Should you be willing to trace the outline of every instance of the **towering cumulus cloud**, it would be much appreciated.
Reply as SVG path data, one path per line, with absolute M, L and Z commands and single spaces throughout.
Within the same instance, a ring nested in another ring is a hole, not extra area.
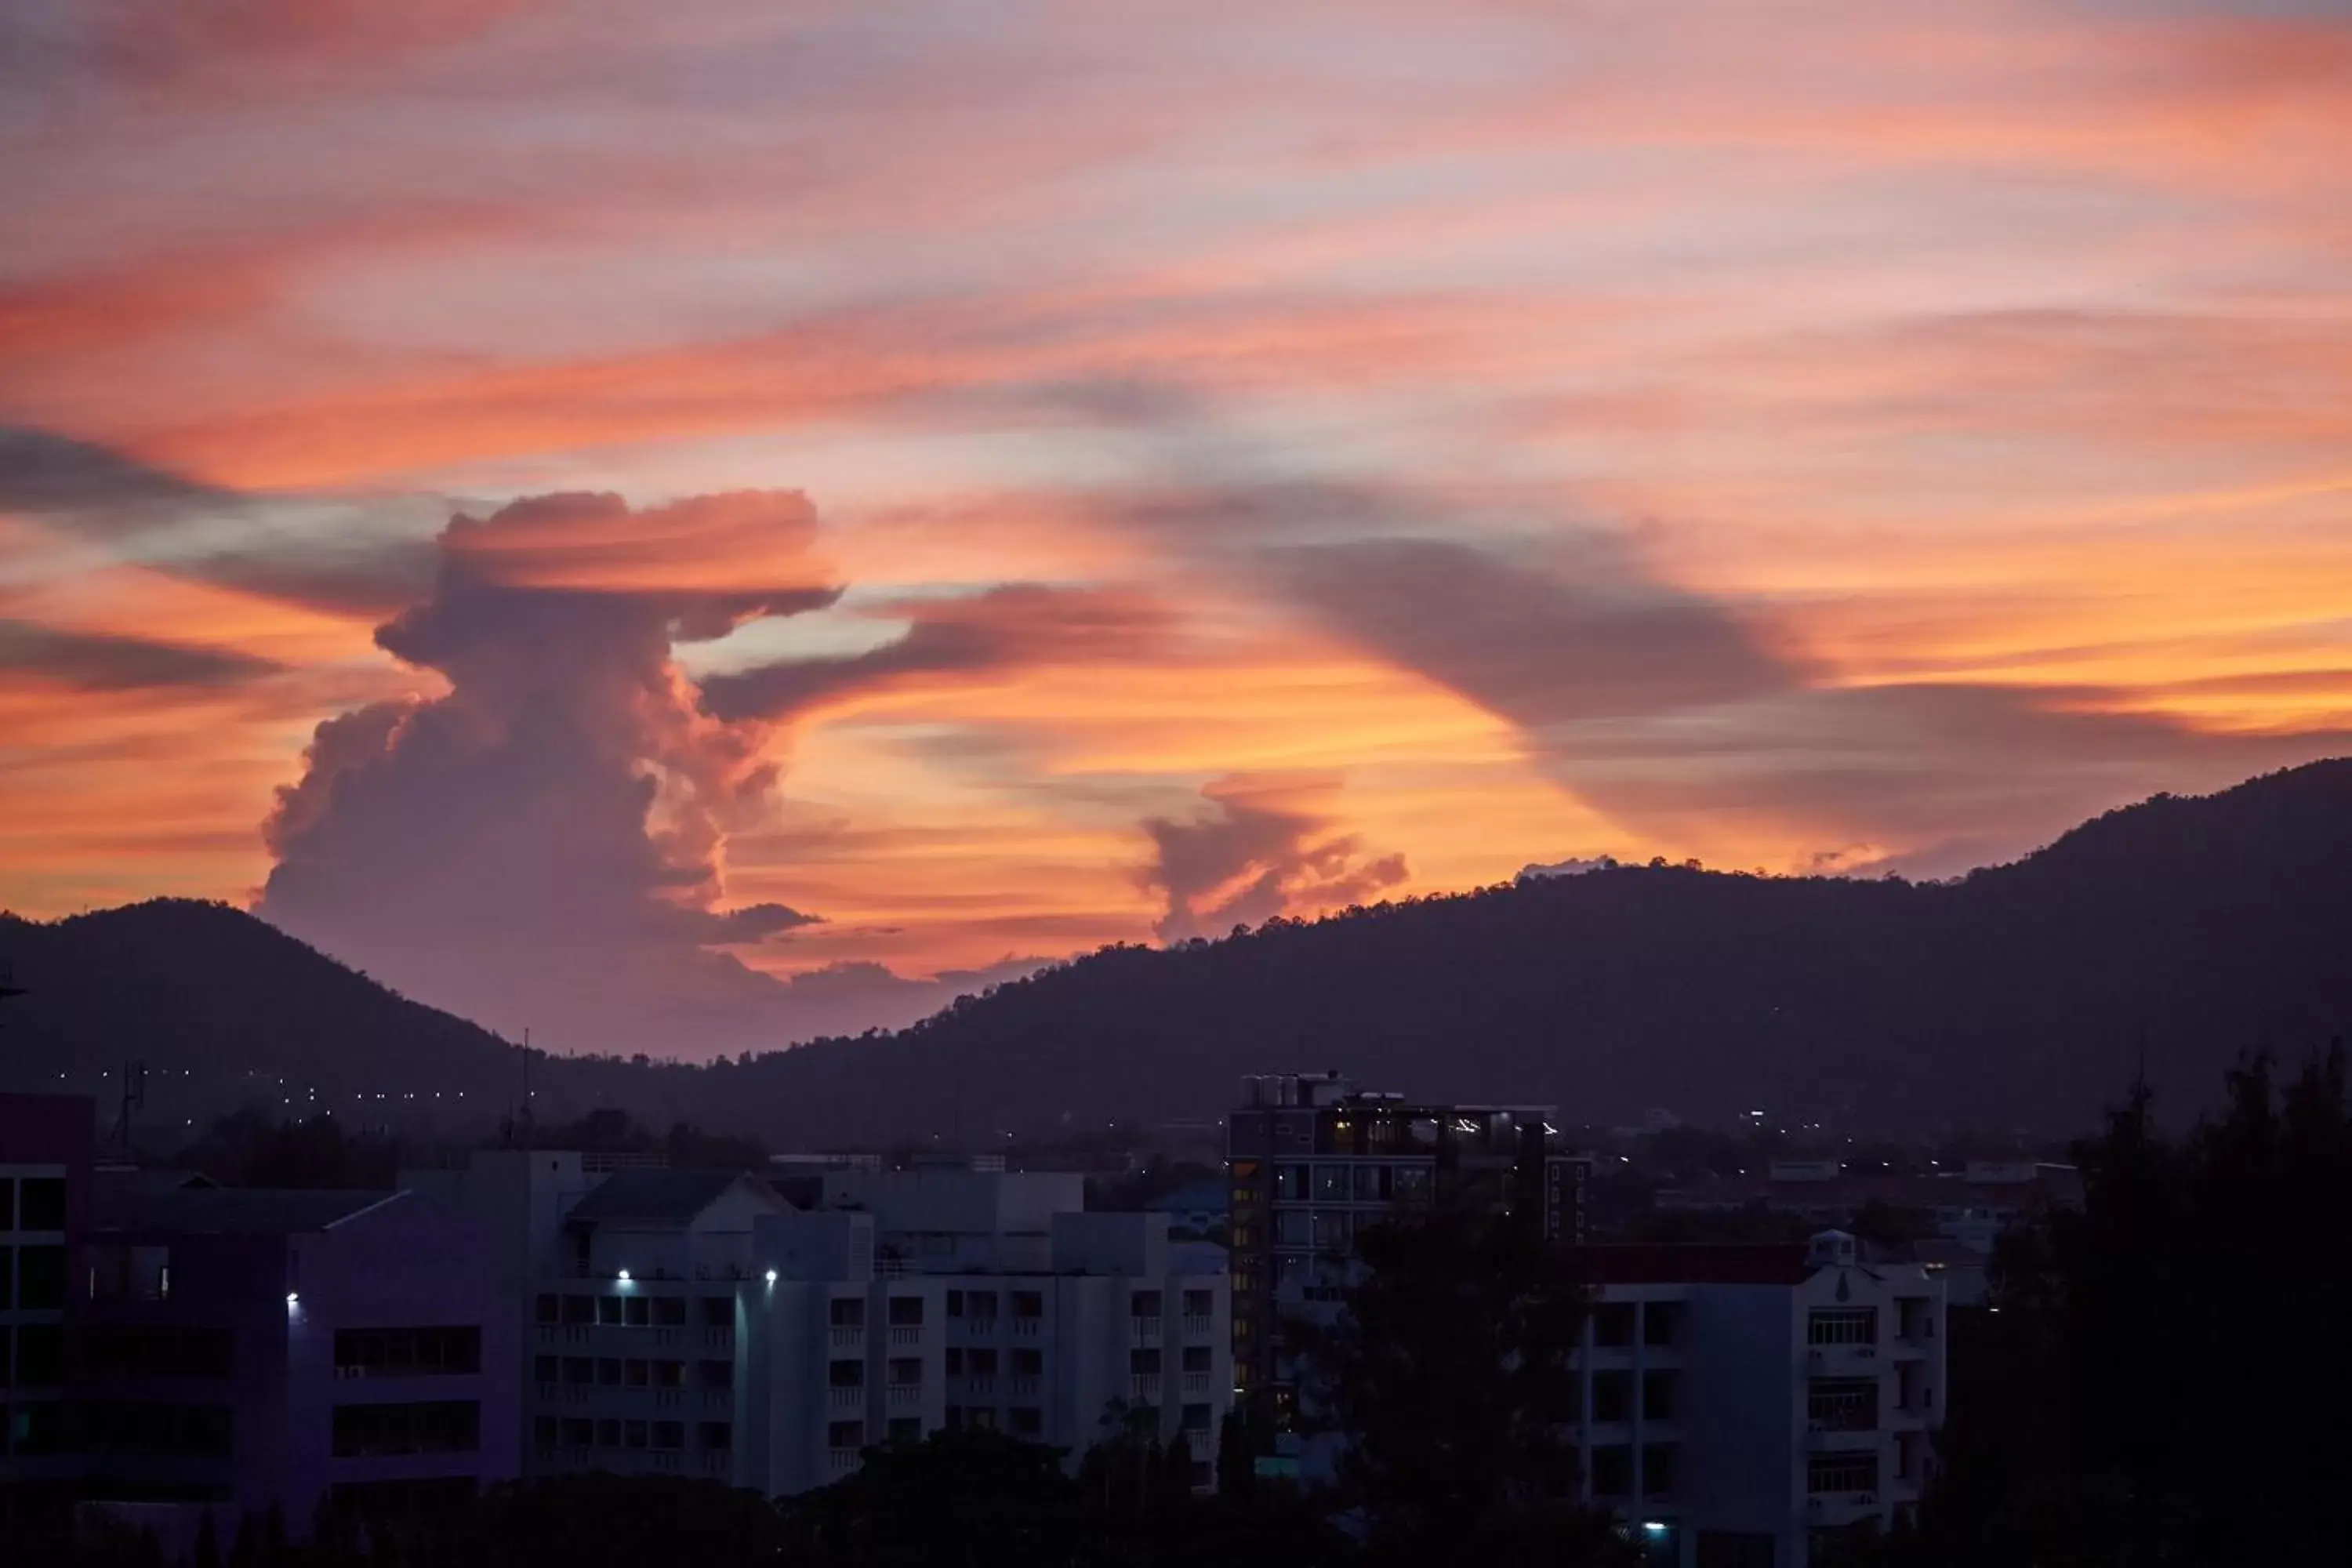
M 777 779 L 756 725 L 707 716 L 672 656 L 677 643 L 719 637 L 751 617 L 799 614 L 835 599 L 812 553 L 814 515 L 797 494 L 750 491 L 635 511 L 614 496 L 558 495 L 517 501 L 483 521 L 458 516 L 441 535 L 432 595 L 377 629 L 378 645 L 402 661 L 446 679 L 446 696 L 367 706 L 319 726 L 299 784 L 281 791 L 265 830 L 275 860 L 258 909 L 266 917 L 425 999 L 513 1032 L 530 1025 L 553 1042 L 656 1050 L 775 1040 L 789 990 L 718 950 L 774 935 L 813 918 L 778 904 L 726 907 L 722 852 L 727 833 L 761 812 Z

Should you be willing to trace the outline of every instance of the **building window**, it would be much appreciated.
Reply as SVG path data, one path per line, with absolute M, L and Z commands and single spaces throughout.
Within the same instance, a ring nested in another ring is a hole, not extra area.
M 663 1296 L 653 1298 L 650 1301 L 652 1322 L 655 1327 L 683 1327 L 687 1320 L 687 1299 L 680 1296 Z
M 560 1381 L 560 1358 L 551 1355 L 539 1355 L 534 1358 L 534 1381 L 551 1386 Z
M 923 1364 L 919 1357 L 891 1358 L 887 1363 L 887 1374 L 889 1384 L 898 1387 L 920 1386 L 922 1380 Z
M 1643 1339 L 1645 1345 L 1655 1347 L 1671 1347 L 1679 1341 L 1684 1309 L 1682 1303 L 1670 1301 L 1649 1301 L 1643 1305 Z
M 1163 1299 L 1161 1290 L 1134 1290 L 1130 1295 L 1130 1315 L 1135 1318 L 1158 1318 L 1162 1315 Z
M 994 1430 L 997 1426 L 996 1410 L 989 1406 L 967 1407 L 965 1414 L 965 1422 L 968 1427 L 977 1430 Z
M 698 1363 L 698 1386 L 705 1390 L 730 1390 L 733 1384 L 733 1364 L 729 1361 L 703 1360 Z
M 36 1246 L 17 1248 L 17 1306 L 27 1310 L 59 1310 L 64 1305 L 66 1270 L 63 1247 Z
M 476 1452 L 479 1447 L 479 1404 L 474 1401 L 430 1401 L 410 1403 L 349 1405 L 335 1407 L 332 1421 L 332 1452 L 337 1458 L 427 1453 Z
M 827 1447 L 837 1449 L 854 1449 L 861 1447 L 864 1442 L 864 1428 L 862 1421 L 846 1420 L 829 1423 L 827 1429 Z
M 1673 1498 L 1677 1490 L 1678 1445 L 1656 1444 L 1644 1446 L 1642 1455 L 1642 1488 L 1645 1500 L 1656 1501 Z
M 1011 1353 L 1012 1373 L 1017 1377 L 1041 1377 L 1044 1370 L 1044 1352 L 1036 1349 L 1015 1348 Z
M 625 1362 L 624 1379 L 625 1386 L 640 1388 L 649 1386 L 650 1380 L 648 1362 L 642 1359 L 630 1359 Z
M 387 1376 L 471 1374 L 480 1371 L 480 1331 L 478 1326 L 462 1326 L 337 1330 L 334 1338 L 334 1365 L 346 1375 Z
M 866 1301 L 861 1298 L 835 1298 L 830 1301 L 828 1310 L 830 1324 L 835 1327 L 863 1327 L 865 1323 Z
M 1136 1375 L 1157 1375 L 1160 1371 L 1160 1352 L 1155 1348 L 1138 1348 L 1130 1350 L 1130 1373 Z
M 1033 1406 L 1014 1405 L 1007 1410 L 1007 1428 L 1013 1436 L 1034 1438 L 1043 1433 L 1043 1417 L 1041 1409 Z
M 838 1359 L 829 1362 L 828 1375 L 829 1386 L 836 1388 L 862 1388 L 865 1384 L 865 1363 L 856 1360 Z
M 535 1446 L 541 1447 L 551 1447 L 558 1442 L 559 1424 L 556 1417 L 542 1415 L 534 1417 L 533 1426 L 533 1439 Z
M 591 1325 L 596 1321 L 596 1298 L 583 1295 L 566 1295 L 562 1300 L 562 1322 L 569 1326 Z
M 1399 1165 L 1392 1169 L 1391 1178 L 1391 1201 L 1409 1206 L 1427 1203 L 1432 1190 L 1433 1172 L 1431 1167 L 1424 1165 Z
M 1213 1406 L 1204 1403 L 1183 1404 L 1181 1410 L 1180 1425 L 1187 1433 L 1207 1433 L 1213 1425 Z
M 562 1303 L 558 1296 L 552 1293 L 541 1293 L 537 1296 L 535 1317 L 537 1322 L 542 1324 L 554 1324 L 560 1321 Z
M 1591 1420 L 1602 1424 L 1620 1423 L 1630 1420 L 1632 1413 L 1632 1373 L 1622 1371 L 1594 1373 L 1591 1381 Z
M 624 1447 L 630 1449 L 641 1450 L 648 1447 L 648 1425 L 644 1419 L 630 1419 L 624 1422 Z
M 1181 1353 L 1181 1370 L 1188 1373 L 1207 1373 L 1213 1370 L 1213 1353 L 1211 1347 L 1203 1345 L 1188 1345 L 1183 1348 Z
M 16 1228 L 26 1232 L 62 1232 L 66 1227 L 67 1195 L 65 1180 L 55 1177 L 26 1177 L 19 1184 L 19 1217 Z
M 702 1323 L 706 1328 L 731 1330 L 734 1324 L 734 1303 L 731 1297 L 700 1297 Z
M 1016 1290 L 1012 1293 L 1012 1315 L 1017 1319 L 1038 1319 L 1044 1316 L 1044 1300 L 1042 1293 L 1034 1291 Z
M 1808 1343 L 1816 1346 L 1855 1345 L 1875 1344 L 1876 1340 L 1876 1314 L 1874 1307 L 1853 1309 L 1813 1309 L 1808 1316 Z
M 233 1451 L 233 1415 L 226 1405 L 100 1401 L 82 1406 L 83 1439 L 92 1456 L 163 1458 L 227 1458 Z M 55 1451 L 54 1434 L 33 1431 L 33 1423 L 55 1418 L 61 1406 L 47 1402 L 16 1407 L 17 1428 L 13 1435 L 17 1456 Z
M 582 1386 L 592 1385 L 594 1382 L 594 1363 L 591 1357 L 568 1357 L 563 1360 L 562 1381 L 566 1384 Z
M 1596 1498 L 1625 1498 L 1633 1491 L 1633 1465 L 1632 1451 L 1629 1446 L 1620 1444 L 1597 1447 L 1591 1453 L 1591 1474 L 1592 1492 Z
M 990 1289 L 966 1292 L 966 1313 L 969 1318 L 983 1321 L 992 1321 L 998 1314 L 999 1299 L 996 1292 Z
M 652 1362 L 653 1380 L 656 1388 L 681 1389 L 684 1383 L 684 1363 L 674 1359 L 662 1359 Z
M 597 1382 L 600 1386 L 614 1387 L 620 1386 L 623 1381 L 622 1362 L 617 1358 L 599 1358 L 597 1362 Z
M 651 1426 L 651 1447 L 656 1450 L 670 1451 L 682 1450 L 685 1446 L 684 1425 L 677 1421 L 656 1421 Z
M 1275 1196 L 1277 1202 L 1302 1202 L 1307 1195 L 1307 1167 L 1297 1164 L 1281 1164 L 1275 1167 Z
M 594 1424 L 587 1418 L 566 1418 L 561 1424 L 562 1440 L 565 1446 L 585 1448 L 594 1445 Z
M 1832 1453 L 1808 1456 L 1807 1471 L 1808 1493 L 1814 1495 L 1857 1493 L 1874 1493 L 1878 1489 L 1877 1454 L 1867 1451 L 1853 1453 Z
M 650 1326 L 652 1320 L 652 1300 L 648 1298 L 639 1294 L 624 1299 L 624 1320 L 626 1326 L 638 1327 Z
M 973 1348 L 968 1351 L 966 1358 L 966 1371 L 974 1377 L 992 1377 L 997 1374 L 999 1359 L 997 1351 L 992 1348 Z
M 913 1445 L 920 1442 L 923 1435 L 922 1423 L 919 1416 L 890 1417 L 887 1426 L 887 1441 L 894 1445 Z
M 1275 1238 L 1277 1246 L 1301 1247 L 1311 1246 L 1313 1237 L 1310 1215 L 1305 1210 L 1290 1209 L 1277 1212 L 1275 1222 Z
M 1642 1417 L 1646 1421 L 1664 1421 L 1675 1419 L 1676 1411 L 1677 1374 L 1670 1371 L 1648 1371 L 1642 1375 Z
M 1388 1198 L 1388 1166 L 1362 1163 L 1353 1170 L 1353 1200 L 1359 1203 L 1385 1202 Z
M 215 1379 L 232 1374 L 234 1337 L 227 1330 L 164 1328 L 92 1327 L 81 1338 L 82 1365 L 94 1373 L 155 1377 Z M 27 1387 L 58 1382 L 56 1326 L 27 1325 L 19 1344 L 17 1381 Z M 0 1341 L 0 1387 L 7 1384 L 5 1341 Z
M 731 1424 L 724 1421 L 708 1421 L 698 1424 L 698 1444 L 702 1450 L 709 1452 L 724 1452 L 731 1449 Z
M 887 1322 L 892 1326 L 920 1326 L 925 1321 L 923 1297 L 912 1295 L 893 1295 L 887 1300 Z
M 1878 1425 L 1879 1382 L 1874 1378 L 1812 1380 L 1808 1391 L 1808 1423 L 1828 1431 L 1874 1430 Z
M 1314 1168 L 1313 1197 L 1318 1201 L 1331 1202 L 1348 1202 L 1351 1195 L 1349 1166 L 1343 1164 L 1320 1164 Z
M 1214 1308 L 1214 1292 L 1209 1289 L 1191 1289 L 1182 1292 L 1182 1308 L 1184 1315 L 1189 1318 L 1212 1317 Z
M 1593 1310 L 1593 1342 L 1596 1346 L 1607 1348 L 1622 1348 L 1631 1346 L 1634 1341 L 1635 1304 L 1628 1302 L 1611 1302 L 1599 1304 Z
M 620 1447 L 621 1436 L 621 1425 L 618 1418 L 603 1418 L 596 1422 L 596 1447 L 614 1450 Z
M 625 1308 L 623 1299 L 617 1296 L 604 1296 L 596 1299 L 597 1322 L 604 1326 L 623 1326 L 625 1321 Z

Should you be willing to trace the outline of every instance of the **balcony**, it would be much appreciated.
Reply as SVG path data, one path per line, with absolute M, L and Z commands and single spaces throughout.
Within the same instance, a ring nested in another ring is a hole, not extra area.
M 698 1391 L 698 1404 L 705 1410 L 724 1410 L 732 1408 L 733 1394 L 731 1388 L 705 1388 Z
M 676 1387 L 662 1387 L 654 1390 L 655 1404 L 658 1407 L 677 1407 L 683 1404 L 684 1389 Z
M 1879 1496 L 1874 1490 L 1815 1494 L 1808 1498 L 1806 1510 L 1809 1525 L 1831 1528 L 1854 1524 L 1865 1519 L 1879 1517 L 1881 1510 Z
M 1215 1320 L 1213 1314 L 1186 1314 L 1181 1321 L 1181 1331 L 1186 1340 L 1204 1340 L 1212 1338 L 1214 1333 Z
M 830 1345 L 834 1351 L 863 1352 L 866 1342 L 866 1332 L 863 1325 L 833 1325 L 830 1330 Z
M 1810 1370 L 1818 1374 L 1865 1376 L 1884 1371 L 1885 1363 L 1875 1343 L 1811 1345 L 1807 1358 Z
M 920 1345 L 923 1336 L 923 1330 L 920 1324 L 908 1325 L 898 1324 L 890 1326 L 888 1342 L 893 1346 L 902 1347 Z
M 961 1337 L 969 1339 L 992 1339 L 998 1332 L 999 1317 L 993 1314 L 981 1316 L 969 1316 L 952 1321 L 959 1325 Z
M 891 1409 L 904 1409 L 919 1407 L 923 1403 L 924 1388 L 920 1384 L 899 1384 L 888 1385 L 887 1391 L 887 1404 Z
M 731 1351 L 734 1337 L 732 1329 L 712 1327 L 702 1330 L 702 1344 L 705 1349 L 726 1351 Z
M 1139 1403 L 1156 1403 L 1160 1396 L 1161 1378 L 1156 1374 L 1133 1374 L 1130 1378 L 1130 1398 Z
M 1132 1342 L 1141 1343 L 1157 1343 L 1161 1337 L 1163 1320 L 1156 1316 L 1139 1316 L 1130 1318 L 1130 1338 Z
M 1189 1372 L 1182 1374 L 1182 1391 L 1188 1395 L 1205 1395 L 1210 1390 L 1211 1373 L 1197 1372 Z
M 831 1472 L 836 1476 L 848 1474 L 859 1468 L 862 1461 L 861 1451 L 854 1447 L 835 1447 L 828 1449 L 828 1467 Z
M 1806 1448 L 1812 1452 L 1828 1452 L 1872 1448 L 1879 1442 L 1881 1434 L 1874 1421 L 1868 1425 L 1861 1425 L 1849 1421 L 1814 1421 L 1808 1424 Z
M 959 1390 L 963 1395 L 977 1397 L 993 1397 L 996 1386 L 996 1378 L 992 1374 L 966 1375 L 960 1380 Z
M 1016 1337 L 1034 1338 L 1041 1334 L 1044 1319 L 1040 1316 L 1027 1316 L 1016 1315 L 1011 1319 L 1011 1332 Z
M 727 1476 L 732 1473 L 731 1453 L 726 1450 L 704 1451 L 698 1456 L 698 1467 L 705 1474 L 714 1476 Z
M 1010 1379 L 1010 1393 L 1015 1397 L 1034 1395 L 1039 1392 L 1042 1379 L 1034 1375 L 1016 1375 Z
M 865 1403 L 866 1390 L 862 1385 L 834 1385 L 829 1387 L 829 1405 L 835 1409 L 860 1409 Z

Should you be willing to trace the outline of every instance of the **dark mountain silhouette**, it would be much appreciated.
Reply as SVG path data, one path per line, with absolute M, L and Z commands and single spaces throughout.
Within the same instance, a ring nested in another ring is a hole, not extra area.
M 2071 1133 L 2116 1100 L 2141 1065 L 2173 1114 L 2200 1110 L 2239 1051 L 2267 1047 L 2294 1058 L 2352 1027 L 2352 760 L 2272 774 L 2209 798 L 2160 797 L 2090 821 L 2025 859 L 1946 883 L 1760 878 L 1659 865 L 1617 868 L 1358 910 L 1167 950 L 1114 947 L 962 1001 L 913 1028 L 695 1068 L 560 1058 L 534 1070 L 542 1117 L 619 1104 L 657 1126 L 677 1120 L 760 1133 L 776 1144 L 918 1137 L 1218 1114 L 1242 1072 L 1344 1067 L 1369 1086 L 1462 1100 L 1556 1102 L 1570 1121 L 1611 1122 L 1655 1105 L 1715 1121 L 1748 1109 L 1875 1130 L 2026 1126 Z M 205 1079 L 254 1071 L 320 1086 L 338 1104 L 394 1110 L 461 1089 L 485 1111 L 511 1100 L 520 1079 L 514 1051 L 478 1028 L 401 999 L 241 913 L 213 904 L 156 903 L 44 925 L 0 924 L 0 949 L 30 994 L 12 1004 L 0 1045 L 11 1081 L 138 1053 Z

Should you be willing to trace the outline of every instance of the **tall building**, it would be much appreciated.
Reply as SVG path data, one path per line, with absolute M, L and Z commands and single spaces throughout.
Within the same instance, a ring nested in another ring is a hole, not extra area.
M 217 1508 L 225 1529 L 274 1509 L 300 1537 L 331 1502 L 358 1517 L 410 1511 L 514 1475 L 519 1444 L 514 1313 L 498 1292 L 490 1238 L 402 1192 L 226 1189 L 142 1178 L 134 1173 L 100 1185 L 76 1332 L 79 1346 L 68 1396 L 84 1492 L 108 1501 L 177 1501 Z
M 514 1173 L 415 1173 L 409 1179 L 441 1201 L 476 1205 L 536 1272 L 529 1292 L 528 1470 L 692 1474 L 781 1495 L 824 1485 L 857 1468 L 868 1447 L 959 1427 L 992 1427 L 1078 1453 L 1108 1433 L 1107 1420 L 1147 1423 L 1166 1441 L 1183 1432 L 1203 1484 L 1232 1387 L 1229 1295 L 1221 1251 L 1172 1246 L 1164 1215 L 1084 1213 L 1082 1178 L 948 1168 L 821 1167 L 793 1183 L 810 1207 L 795 1207 L 765 1181 L 734 1173 L 625 1170 L 595 1178 L 542 1152 Z
M 1233 1362 L 1239 1397 L 1282 1426 L 1296 1416 L 1296 1373 L 1286 1352 L 1284 1323 L 1299 1316 L 1329 1316 L 1339 1298 L 1337 1260 L 1348 1254 L 1356 1229 L 1399 1207 L 1471 1205 L 1524 1218 L 1548 1238 L 1570 1246 L 1584 1237 L 1583 1203 L 1590 1157 L 1568 1151 L 1546 1105 L 1429 1105 L 1391 1093 L 1370 1093 L 1336 1072 L 1245 1077 L 1240 1103 L 1226 1122 L 1234 1309 Z
M 0 1094 L 0 1507 L 14 1512 L 24 1493 L 52 1489 L 76 1473 L 63 1400 L 66 1328 L 72 1280 L 79 1274 L 88 1230 L 95 1105 L 88 1097 Z

